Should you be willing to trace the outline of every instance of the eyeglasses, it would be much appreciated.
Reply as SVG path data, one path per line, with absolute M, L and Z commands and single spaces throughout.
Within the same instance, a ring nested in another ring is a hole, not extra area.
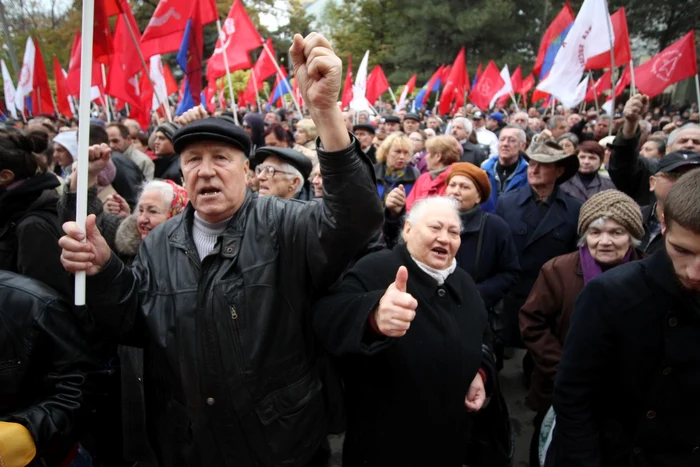
M 258 165 L 255 169 L 256 176 L 260 176 L 264 172 L 266 176 L 271 178 L 275 176 L 275 174 L 280 173 L 287 174 L 291 175 L 293 173 L 289 172 L 283 171 L 274 167 L 270 165 Z

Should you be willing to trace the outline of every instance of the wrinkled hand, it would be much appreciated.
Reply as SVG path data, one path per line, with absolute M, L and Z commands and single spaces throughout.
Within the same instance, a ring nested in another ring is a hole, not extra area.
M 61 256 L 61 261 L 65 269 L 69 272 L 74 273 L 80 271 L 86 271 L 87 275 L 91 276 L 100 272 L 110 259 L 111 251 L 107 243 L 97 228 L 95 214 L 90 214 L 86 220 L 86 234 L 81 231 L 76 222 L 68 222 L 63 224 L 63 230 L 67 234 L 59 239 L 59 245 L 63 250 Z M 83 238 L 87 241 L 82 242 Z
M 399 217 L 405 206 L 406 202 L 406 195 L 404 186 L 401 184 L 392 190 L 387 197 L 386 202 L 386 207 L 389 212 L 391 217 L 395 219 Z
M 118 216 L 122 218 L 126 218 L 130 215 L 131 211 L 129 206 L 125 199 L 118 194 L 114 194 L 108 196 L 103 206 L 104 206 L 105 211 Z
M 111 150 L 109 146 L 103 143 L 104 144 L 94 145 L 89 147 L 88 156 L 89 161 L 88 166 L 88 174 L 97 176 L 107 165 L 111 158 Z
M 312 32 L 305 39 L 299 33 L 294 36 L 293 43 L 290 49 L 290 53 L 296 78 L 304 100 L 310 112 L 328 110 L 336 108 L 341 85 L 342 61 L 336 55 L 327 39 L 318 33 Z
M 624 107 L 623 113 L 625 120 L 636 124 L 648 110 L 649 104 L 649 100 L 646 95 L 636 94 L 627 101 Z
M 486 399 L 486 393 L 483 378 L 478 372 L 470 385 L 469 390 L 465 398 L 465 406 L 469 412 L 477 412 L 482 408 Z
M 537 135 L 537 140 L 538 142 L 542 142 L 554 139 L 553 135 L 549 129 L 545 129 Z
M 191 123 L 195 121 L 209 117 L 208 113 L 204 107 L 200 105 L 188 110 L 178 117 L 175 118 L 175 123 L 181 126 L 184 126 Z
M 418 304 L 417 300 L 410 294 L 406 292 L 408 276 L 408 272 L 405 266 L 402 266 L 398 269 L 395 281 L 387 289 L 381 299 L 374 316 L 379 331 L 384 335 L 390 337 L 401 337 L 405 335 L 409 328 L 411 323 L 415 317 Z

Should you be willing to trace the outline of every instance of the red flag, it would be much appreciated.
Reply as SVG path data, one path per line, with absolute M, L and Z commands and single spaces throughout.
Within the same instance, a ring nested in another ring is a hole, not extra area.
M 140 61 L 135 59 L 138 55 L 138 51 L 131 37 L 124 15 L 119 15 L 116 24 L 114 38 L 114 52 L 111 57 L 109 71 L 105 93 L 128 103 L 133 106 L 141 106 L 139 84 L 139 80 L 137 74 L 142 68 Z M 135 21 L 132 15 L 129 19 L 135 29 L 133 33 L 138 34 Z M 129 17 L 130 10 L 127 14 Z
M 254 75 L 257 80 L 258 88 L 261 88 L 264 80 L 276 74 L 276 70 L 275 63 L 268 53 L 263 48 L 254 67 L 253 66 Z M 271 38 L 268 38 L 266 42 L 269 49 L 273 56 L 275 55 L 274 47 Z
M 166 62 L 163 62 L 163 72 L 166 85 L 166 89 L 167 95 L 172 95 L 178 91 L 178 86 L 176 81 L 169 67 Z
M 40 50 L 38 41 L 34 37 L 35 51 L 35 55 L 33 79 L 32 108 L 35 114 L 42 113 L 56 113 L 52 99 L 51 90 L 49 86 L 49 82 L 42 55 Z
M 449 74 L 445 83 L 442 95 L 440 99 L 439 112 L 442 114 L 446 114 L 450 111 L 450 107 L 453 101 L 462 99 L 467 90 L 469 90 L 469 84 L 465 56 L 465 48 L 462 46 L 452 66 Z
M 373 105 L 380 96 L 389 89 L 390 86 L 386 77 L 380 65 L 376 65 L 368 76 L 367 79 L 366 94 L 366 98 L 369 103 Z
M 492 98 L 505 84 L 504 80 L 500 75 L 500 73 L 493 61 L 490 61 L 488 65 L 480 77 L 475 87 L 469 95 L 469 100 L 474 104 L 481 109 L 488 109 Z
M 105 0 L 95 0 L 94 5 L 93 43 L 93 59 L 99 63 L 109 65 L 110 56 L 113 52 L 113 42 L 109 27 L 108 16 L 108 9 L 114 8 L 114 5 L 107 7 Z M 115 0 L 108 0 L 110 4 Z
M 248 52 L 263 45 L 263 40 L 242 4 L 240 0 L 235 0 L 222 27 L 222 36 L 217 40 L 215 49 L 207 64 L 207 78 L 211 80 L 224 76 L 227 72 L 224 62 L 223 53 L 225 44 L 229 68 L 228 72 L 252 67 Z
M 623 73 L 620 77 L 617 84 L 616 84 L 614 92 L 616 97 L 619 97 L 624 91 L 631 83 L 631 76 L 629 64 L 625 69 Z
M 624 7 L 622 7 L 609 17 L 613 26 L 614 38 L 614 58 L 616 67 L 628 64 L 631 59 L 630 41 L 626 16 Z M 603 69 L 611 67 L 610 52 L 606 51 L 587 60 L 586 65 L 587 70 Z
M 120 0 L 102 0 L 103 4 L 102 7 L 107 17 L 109 17 L 123 13 L 123 6 Z M 128 6 L 127 0 L 121 0 L 125 3 L 123 4 Z
M 141 39 L 141 47 L 146 59 L 156 54 L 162 54 L 179 51 L 185 29 L 190 18 L 193 6 L 191 0 L 160 0 L 152 17 Z M 214 0 L 194 0 L 199 7 L 199 20 L 201 24 L 207 24 L 216 21 L 218 14 Z
M 453 65 L 446 65 L 442 70 L 442 72 L 440 76 L 441 83 L 441 87 L 444 87 L 448 79 L 451 72 L 452 66 Z
M 519 91 L 522 86 L 523 80 L 522 75 L 522 71 L 520 66 L 517 66 L 517 67 L 511 76 L 511 80 L 512 88 L 514 93 L 519 92 Z
M 522 82 L 522 83 L 517 92 L 524 96 L 534 87 L 534 83 L 535 81 L 533 73 L 530 73 Z
M 252 103 L 256 102 L 257 97 L 254 76 L 252 70 L 250 75 L 249 75 L 245 92 L 243 94 L 244 100 L 247 102 Z
M 153 96 L 153 89 L 149 77 L 147 73 L 142 73 L 138 84 L 140 92 L 140 105 L 131 107 L 130 118 L 136 120 L 144 131 L 147 131 L 150 124 L 151 111 Z
M 271 106 L 273 104 L 273 100 L 276 94 L 278 94 L 281 96 L 277 100 L 277 107 L 282 107 L 282 97 L 284 93 L 276 93 L 276 91 L 281 82 L 280 76 L 278 73 L 276 79 L 270 98 L 268 102 Z M 280 70 L 283 78 L 287 78 L 288 74 L 284 66 L 280 66 Z
M 352 69 L 351 56 L 352 55 L 348 54 L 348 60 L 346 73 L 346 77 L 343 90 L 341 107 L 342 109 L 347 108 L 351 101 L 353 96 L 353 92 L 352 88 L 353 84 L 352 79 Z
M 301 94 L 300 90 L 298 86 L 298 81 L 295 77 L 293 80 L 293 87 L 292 91 L 293 95 L 296 99 L 300 106 L 304 105 L 303 104 L 303 98 Z
M 612 77 L 611 70 L 607 70 L 597 81 L 590 86 L 587 92 L 584 102 L 591 102 L 595 100 L 603 94 L 607 90 L 611 89 L 612 86 L 611 75 Z
M 635 68 L 636 86 L 643 94 L 653 97 L 663 92 L 668 86 L 698 73 L 696 57 L 694 30 L 690 32 L 645 63 Z
M 535 89 L 532 96 L 531 101 L 533 103 L 543 99 L 548 99 L 550 96 L 550 94 L 544 91 L 538 90 L 540 89 Z
M 59 113 L 69 118 L 73 116 L 68 100 L 69 98 L 68 92 L 66 87 L 65 76 L 56 56 L 54 54 L 53 61 L 53 69 L 56 88 L 56 95 L 57 105 Z
M 80 31 L 77 31 L 72 47 L 71 56 L 69 64 L 68 75 L 66 79 L 66 86 L 70 95 L 79 98 L 80 92 L 80 80 L 81 58 L 81 36 Z M 103 90 L 103 83 L 101 65 L 97 61 L 93 60 L 92 73 L 92 85 L 100 87 L 101 93 Z
M 565 5 L 552 22 L 547 29 L 542 39 L 539 49 L 535 65 L 533 69 L 534 73 L 542 79 L 548 73 L 551 66 L 564 38 L 563 33 L 573 24 L 575 17 L 568 0 Z
M 204 93 L 205 101 L 203 104 L 205 105 L 208 112 L 213 113 L 216 109 L 215 100 L 217 92 L 216 85 L 214 88 L 210 87 L 205 88 Z

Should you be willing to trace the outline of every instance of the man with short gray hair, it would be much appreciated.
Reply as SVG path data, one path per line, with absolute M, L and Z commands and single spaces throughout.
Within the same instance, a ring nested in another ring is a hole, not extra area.
M 482 168 L 488 175 L 492 190 L 489 199 L 482 203 L 482 209 L 487 212 L 494 212 L 499 196 L 504 193 L 512 191 L 527 185 L 527 160 L 524 158 L 527 138 L 524 130 L 518 125 L 508 125 L 501 130 L 498 143 L 498 157 L 492 157 L 482 164 Z
M 469 162 L 479 167 L 488 158 L 487 154 L 477 145 L 469 141 L 473 128 L 472 124 L 467 118 L 461 117 L 457 117 L 452 120 L 450 126 L 450 134 L 457 139 L 463 149 L 463 153 L 460 159 L 461 162 Z

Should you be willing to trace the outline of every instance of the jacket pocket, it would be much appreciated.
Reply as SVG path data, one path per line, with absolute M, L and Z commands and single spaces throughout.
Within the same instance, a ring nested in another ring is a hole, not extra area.
M 276 465 L 296 464 L 300 461 L 307 460 L 314 454 L 326 432 L 323 401 L 321 389 L 322 385 L 315 372 L 310 372 L 294 383 L 269 395 L 256 406 L 256 413 L 261 423 L 270 457 Z

